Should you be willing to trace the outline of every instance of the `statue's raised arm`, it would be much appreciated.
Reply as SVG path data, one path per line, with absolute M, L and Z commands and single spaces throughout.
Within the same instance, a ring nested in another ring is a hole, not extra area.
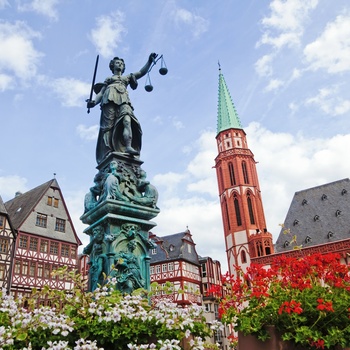
M 152 64 L 155 64 L 155 61 L 158 55 L 155 53 L 151 53 L 149 56 L 147 63 L 137 72 L 132 74 L 137 78 L 135 79 L 139 79 L 145 75 L 146 75 L 150 68 Z

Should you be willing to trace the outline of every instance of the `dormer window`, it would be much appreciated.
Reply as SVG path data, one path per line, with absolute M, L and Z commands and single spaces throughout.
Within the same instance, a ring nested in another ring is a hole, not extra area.
M 314 220 L 315 222 L 320 220 L 320 219 L 319 215 L 315 215 L 314 218 Z
M 325 194 L 324 193 L 321 197 L 321 201 L 322 199 L 323 201 L 327 199 L 327 195 Z
M 299 224 L 299 220 L 295 219 L 293 223 L 293 226 L 295 226 Z
M 305 199 L 303 199 L 302 204 L 303 205 L 309 204 L 308 203 L 306 199 Z
M 345 189 L 344 188 L 341 192 L 342 196 L 343 195 L 347 194 L 347 190 Z
M 290 242 L 286 240 L 283 245 L 284 247 L 285 248 L 289 246 L 290 244 Z
M 172 243 L 169 247 L 169 251 L 171 252 L 175 250 L 174 244 L 173 246 Z
M 342 214 L 341 210 L 336 210 L 336 214 L 335 212 L 336 217 L 337 217 L 341 216 L 341 212 Z
M 334 235 L 334 233 L 330 231 L 329 231 L 327 235 L 328 240 L 329 239 L 333 237 Z
M 307 236 L 305 239 L 305 243 L 310 243 L 312 241 L 310 236 Z

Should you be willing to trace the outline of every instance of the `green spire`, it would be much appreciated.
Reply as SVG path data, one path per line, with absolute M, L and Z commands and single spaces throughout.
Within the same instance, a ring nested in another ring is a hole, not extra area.
M 219 90 L 218 109 L 217 130 L 217 134 L 225 130 L 233 128 L 238 129 L 243 129 L 236 110 L 231 98 L 230 94 L 228 89 L 219 64 Z

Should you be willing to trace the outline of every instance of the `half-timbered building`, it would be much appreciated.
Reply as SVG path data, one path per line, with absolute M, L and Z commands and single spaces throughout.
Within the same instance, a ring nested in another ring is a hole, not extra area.
M 8 213 L 0 195 L 0 288 L 1 290 L 5 289 L 8 293 L 11 287 L 12 271 L 12 266 L 11 262 L 13 261 L 15 242 L 16 234 L 15 236 L 15 231 L 11 223 Z
M 54 289 L 68 289 L 72 288 L 72 282 L 59 276 L 53 277 L 50 273 L 58 268 L 67 266 L 68 270 L 76 270 L 78 266 L 78 247 L 81 243 L 76 233 L 65 202 L 60 188 L 55 178 L 23 194 L 19 193 L 12 199 L 4 204 L 17 235 L 12 271 L 12 282 L 11 291 L 14 296 L 29 294 L 32 288 L 40 289 L 46 285 Z
M 172 291 L 160 291 L 156 297 L 157 298 L 165 297 L 180 305 L 186 305 L 192 303 L 202 304 L 201 285 L 201 280 L 200 265 L 198 256 L 192 236 L 188 228 L 187 231 L 160 237 L 151 233 L 149 238 L 156 243 L 156 248 L 151 250 L 150 273 L 151 283 L 156 282 L 161 286 L 165 286 L 169 281 L 173 289 Z

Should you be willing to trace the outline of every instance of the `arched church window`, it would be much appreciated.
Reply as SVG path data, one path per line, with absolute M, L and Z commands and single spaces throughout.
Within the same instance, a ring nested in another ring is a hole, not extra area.
M 220 194 L 221 194 L 223 187 L 223 178 L 222 169 L 220 166 L 219 171 L 219 188 Z
M 248 174 L 247 169 L 247 165 L 245 161 L 242 161 L 242 169 L 244 181 L 245 184 L 248 184 L 249 182 Z
M 236 218 L 237 226 L 241 226 L 242 224 L 241 214 L 240 211 L 239 203 L 236 193 L 234 196 L 234 205 Z
M 247 262 L 246 253 L 243 249 L 241 252 L 241 263 L 246 263 Z
M 233 164 L 230 161 L 228 165 L 229 169 L 230 181 L 231 186 L 236 185 L 236 181 L 235 176 Z
M 223 202 L 224 208 L 224 210 L 225 214 L 228 227 L 228 229 L 231 229 L 230 224 L 230 219 L 229 215 L 227 201 L 225 197 L 224 199 L 224 204 Z
M 258 257 L 263 256 L 263 250 L 262 243 L 261 241 L 257 241 L 256 244 L 257 255 Z
M 252 201 L 250 197 L 250 193 L 248 193 L 247 198 L 248 209 L 249 213 L 250 221 L 251 224 L 255 224 L 255 220 L 254 216 L 253 207 Z

